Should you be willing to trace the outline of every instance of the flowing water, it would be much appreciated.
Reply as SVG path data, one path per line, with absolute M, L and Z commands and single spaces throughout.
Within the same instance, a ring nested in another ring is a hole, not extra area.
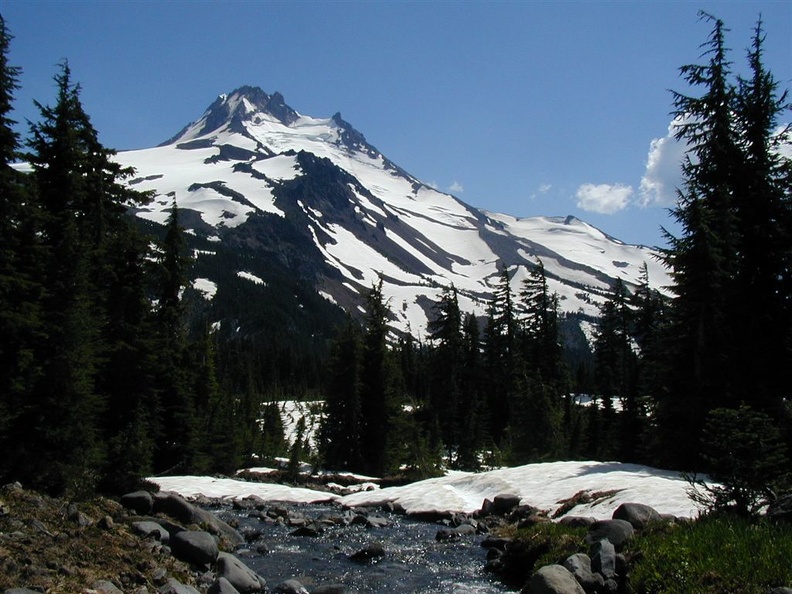
M 348 585 L 350 591 L 359 593 L 490 594 L 510 591 L 484 570 L 486 550 L 480 546 L 483 536 L 463 536 L 460 540 L 437 542 L 434 537 L 441 526 L 397 515 L 377 512 L 391 522 L 389 527 L 372 529 L 357 525 L 328 527 L 324 533 L 315 537 L 289 535 L 296 529 L 282 525 L 269 525 L 241 511 L 217 510 L 224 520 L 237 519 L 241 529 L 249 527 L 261 531 L 261 537 L 248 545 L 249 552 L 241 551 L 237 553 L 245 563 L 266 579 L 270 589 L 287 579 L 297 579 L 310 590 L 313 586 L 332 583 Z M 340 514 L 340 508 L 329 505 L 288 506 L 311 520 L 329 514 Z M 373 543 L 380 543 L 385 551 L 384 557 L 373 561 L 361 562 L 352 561 L 349 556 Z M 258 544 L 264 544 L 270 551 L 265 554 L 256 553 Z

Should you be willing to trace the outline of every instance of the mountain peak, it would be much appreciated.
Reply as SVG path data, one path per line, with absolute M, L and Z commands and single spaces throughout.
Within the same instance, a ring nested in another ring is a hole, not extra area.
M 264 113 L 272 116 L 285 125 L 292 125 L 300 116 L 296 111 L 286 104 L 285 99 L 279 91 L 269 95 L 259 87 L 244 85 L 234 90 L 230 93 L 223 93 L 212 103 L 199 120 L 188 125 L 173 137 L 159 146 L 169 145 L 184 139 L 188 136 L 194 138 L 207 135 L 225 126 L 231 131 L 245 133 L 243 122 L 250 120 L 252 113 Z

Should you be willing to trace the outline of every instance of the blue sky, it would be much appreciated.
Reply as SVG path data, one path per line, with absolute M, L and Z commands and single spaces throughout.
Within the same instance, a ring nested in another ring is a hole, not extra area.
M 686 90 L 677 70 L 683 64 L 697 62 L 711 26 L 696 17 L 700 8 L 725 20 L 735 71 L 745 72 L 745 51 L 760 13 L 767 33 L 766 63 L 785 89 L 792 87 L 792 1 L 615 1 L 389 2 L 137 1 L 64 1 L 0 0 L 0 11 L 13 35 L 11 62 L 24 68 L 14 116 L 21 122 L 38 118 L 31 102 L 53 103 L 55 65 L 66 58 L 82 88 L 82 101 L 105 145 L 119 150 L 148 147 L 164 141 L 201 114 L 217 95 L 246 84 L 281 93 L 299 113 L 326 118 L 338 111 L 378 149 L 413 175 L 480 208 L 520 216 L 572 214 L 627 242 L 661 246 L 660 225 L 671 225 L 666 209 L 672 195 L 679 150 L 668 139 L 672 90 Z

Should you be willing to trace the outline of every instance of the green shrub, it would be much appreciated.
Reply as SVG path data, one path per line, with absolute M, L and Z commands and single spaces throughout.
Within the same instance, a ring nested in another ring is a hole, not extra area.
M 638 594 L 764 594 L 772 588 L 780 586 L 792 586 L 792 530 L 789 526 L 737 517 L 732 515 L 712 515 L 687 524 L 663 525 L 644 531 L 629 543 L 627 552 L 634 562 L 629 576 L 630 590 Z

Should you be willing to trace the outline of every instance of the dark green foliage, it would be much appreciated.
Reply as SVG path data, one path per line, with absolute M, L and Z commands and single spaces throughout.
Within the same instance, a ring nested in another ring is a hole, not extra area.
M 757 26 L 753 45 L 748 54 L 751 78 L 734 83 L 724 39 L 726 29 L 721 21 L 705 15 L 714 27 L 705 47 L 706 64 L 684 66 L 681 73 L 691 86 L 703 90 L 699 97 L 674 94 L 675 113 L 682 121 L 677 138 L 689 144 L 689 155 L 683 164 L 685 183 L 673 214 L 682 227 L 682 236 L 672 238 L 663 258 L 672 271 L 674 298 L 665 328 L 653 345 L 657 432 L 657 463 L 676 468 L 690 468 L 700 464 L 703 424 L 708 412 L 719 407 L 736 408 L 742 401 L 769 414 L 777 423 L 783 418 L 783 397 L 789 393 L 785 371 L 792 363 L 789 338 L 792 333 L 790 310 L 789 257 L 791 250 L 790 162 L 774 150 L 779 115 L 788 110 L 784 93 L 778 95 L 777 84 L 762 65 L 762 25 Z
M 362 468 L 362 446 L 361 435 L 363 420 L 361 416 L 361 371 L 363 348 L 361 329 L 349 316 L 345 324 L 340 330 L 331 349 L 329 364 L 328 382 L 325 397 L 324 418 L 320 432 L 320 441 L 324 464 L 330 468 Z
M 792 583 L 792 570 L 788 561 L 792 552 L 792 537 L 789 526 L 726 515 L 715 514 L 693 522 L 677 524 L 660 524 L 639 534 L 628 543 L 626 555 L 636 560 L 629 574 L 629 591 L 646 594 L 720 594 L 727 592 L 734 594 L 765 594 L 775 588 Z
M 704 426 L 702 452 L 704 470 L 716 484 L 710 485 L 694 476 L 689 479 L 693 486 L 693 498 L 710 512 L 731 511 L 742 516 L 756 516 L 762 507 L 772 502 L 783 488 L 789 487 L 786 451 L 779 431 L 769 416 L 743 405 L 736 409 L 719 408 L 710 412 Z
M 428 324 L 429 339 L 433 345 L 430 367 L 432 371 L 429 398 L 429 406 L 432 423 L 437 425 L 440 431 L 439 440 L 445 445 L 446 453 L 452 467 L 457 467 L 456 452 L 460 442 L 464 417 L 468 413 L 461 406 L 461 377 L 463 357 L 462 315 L 459 306 L 456 289 L 452 287 L 441 295 L 440 301 L 433 306 L 434 317 Z

